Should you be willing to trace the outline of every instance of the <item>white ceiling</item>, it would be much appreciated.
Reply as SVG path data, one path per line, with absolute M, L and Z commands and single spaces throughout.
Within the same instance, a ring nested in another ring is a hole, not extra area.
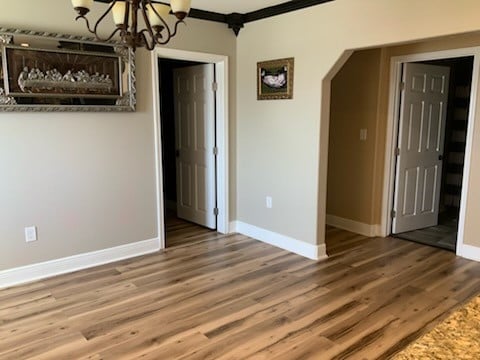
M 224 14 L 237 13 L 246 13 L 257 10 L 267 7 L 287 2 L 289 0 L 192 0 L 192 8 L 215 12 Z

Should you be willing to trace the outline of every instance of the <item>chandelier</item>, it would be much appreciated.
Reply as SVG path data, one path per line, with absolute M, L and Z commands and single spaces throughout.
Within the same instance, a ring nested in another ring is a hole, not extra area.
M 138 47 L 144 47 L 152 51 L 156 45 L 165 45 L 176 35 L 178 24 L 183 22 L 190 9 L 191 0 L 171 0 L 169 5 L 162 3 L 157 3 L 150 0 L 112 0 L 104 14 L 98 19 L 93 28 L 91 28 L 89 20 L 86 16 L 92 7 L 94 0 L 71 0 L 72 4 L 78 15 L 76 20 L 82 19 L 85 20 L 88 31 L 93 34 L 98 40 L 105 41 L 111 40 L 114 36 L 118 34 L 124 44 L 134 50 Z M 116 28 L 108 37 L 102 38 L 97 31 L 99 26 L 105 19 L 111 11 Z M 166 21 L 171 11 L 177 19 L 172 32 Z M 140 17 L 142 18 L 146 26 L 142 29 L 138 29 Z

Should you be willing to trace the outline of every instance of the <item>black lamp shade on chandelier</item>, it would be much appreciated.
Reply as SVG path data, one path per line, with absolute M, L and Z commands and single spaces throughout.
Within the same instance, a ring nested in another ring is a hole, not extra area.
M 171 0 L 169 5 L 162 3 L 153 2 L 152 0 L 115 0 L 110 3 L 106 11 L 100 17 L 92 29 L 87 16 L 93 4 L 93 0 L 71 0 L 72 4 L 78 15 L 76 20 L 81 19 L 85 20 L 88 29 L 98 40 L 107 41 L 111 39 L 118 34 L 125 46 L 130 47 L 134 50 L 138 47 L 144 47 L 152 51 L 156 45 L 163 45 L 168 43 L 172 37 L 176 35 L 178 26 L 188 14 L 190 10 L 191 0 Z M 98 33 L 98 27 L 111 12 L 116 28 L 108 37 L 102 38 Z M 176 17 L 176 21 L 172 31 L 166 21 L 171 12 Z M 140 17 L 146 25 L 144 29 L 138 29 Z

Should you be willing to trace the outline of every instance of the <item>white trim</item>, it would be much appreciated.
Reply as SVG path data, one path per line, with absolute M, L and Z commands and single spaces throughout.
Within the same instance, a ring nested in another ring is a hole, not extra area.
M 398 126 L 395 126 L 398 122 L 400 100 L 399 95 L 398 87 L 401 80 L 401 73 L 402 63 L 395 63 L 393 58 L 391 62 L 389 101 L 389 107 L 388 111 L 385 154 L 384 177 L 381 218 L 382 232 L 383 237 L 390 235 L 391 224 L 392 225 L 390 216 L 393 205 L 393 191 L 395 183 L 395 164 L 394 157 L 396 144 L 396 140 L 398 135 Z
M 216 78 L 218 86 L 216 94 L 216 128 L 218 153 L 217 158 L 217 181 L 216 185 L 217 195 L 217 207 L 219 211 L 217 218 L 217 231 L 224 234 L 229 232 L 229 161 L 228 157 L 229 151 L 229 135 L 228 78 L 228 56 L 211 54 L 158 47 L 152 53 L 152 73 L 153 98 L 155 130 L 155 149 L 156 153 L 155 160 L 156 164 L 157 200 L 157 217 L 158 231 L 161 247 L 165 249 L 164 219 L 163 215 L 164 211 L 163 194 L 161 131 L 160 118 L 159 79 L 158 59 L 163 58 L 194 61 L 215 64 Z
M 369 237 L 373 237 L 378 236 L 379 226 L 377 225 L 371 225 L 340 217 L 328 214 L 326 216 L 326 224 L 337 228 L 345 230 L 362 235 Z
M 407 62 L 411 62 L 471 56 L 474 57 L 471 92 L 466 145 L 460 211 L 458 226 L 457 245 L 457 255 L 469 258 L 469 254 L 479 251 L 478 249 L 464 244 L 464 236 L 466 209 L 467 206 L 471 164 L 471 157 L 475 122 L 476 118 L 477 94 L 478 90 L 480 73 L 480 47 L 470 47 L 472 48 L 454 49 L 450 50 L 400 56 L 391 58 L 390 88 L 389 95 L 389 110 L 387 124 L 387 135 L 386 142 L 383 193 L 382 212 L 381 235 L 386 236 L 390 235 L 391 223 L 390 212 L 393 206 L 393 190 L 395 178 L 395 163 L 393 154 L 396 145 L 397 131 L 399 118 L 398 114 L 400 101 L 399 97 L 399 86 L 402 64 Z M 471 250 L 466 251 L 466 248 Z
M 474 253 L 474 247 L 466 245 L 464 242 L 465 238 L 465 230 L 466 212 L 469 192 L 471 167 L 472 163 L 471 160 L 473 149 L 473 139 L 475 131 L 475 117 L 477 104 L 478 88 L 480 85 L 480 47 L 478 47 L 474 58 L 474 62 L 472 78 L 469 115 L 467 127 L 467 133 L 465 154 L 464 161 L 464 168 L 462 182 L 462 187 L 460 204 L 459 225 L 457 236 L 457 255 L 468 258 L 470 253 Z M 480 262 L 480 256 L 477 256 L 476 260 Z M 477 254 L 480 250 L 480 249 L 476 247 Z
M 229 233 L 229 149 L 229 142 L 228 87 L 228 57 L 225 56 L 216 62 L 215 69 L 217 86 L 216 99 L 216 139 L 218 151 L 217 160 L 217 207 L 219 212 L 217 218 L 217 232 L 224 234 Z
M 160 111 L 159 82 L 158 58 L 153 50 L 152 55 L 152 74 L 153 82 L 152 80 L 153 87 L 152 91 L 153 97 L 153 111 L 154 115 L 153 118 L 154 124 L 155 170 L 157 217 L 157 233 L 159 240 L 161 249 L 164 249 L 166 246 L 164 216 L 164 202 L 163 200 L 164 196 L 162 171 L 162 157 L 161 134 Z
M 237 232 L 241 234 L 261 241 L 308 258 L 314 260 L 319 260 L 327 257 L 325 244 L 315 245 L 310 244 L 287 236 L 276 233 L 245 223 L 237 221 L 232 224 L 236 229 Z
M 478 247 L 473 246 L 465 244 L 462 244 L 461 246 L 457 248 L 457 255 L 471 260 L 480 261 L 480 248 Z
M 229 223 L 229 234 L 235 233 L 238 232 L 238 224 L 237 226 L 238 222 L 239 221 L 233 221 Z
M 155 238 L 138 242 L 101 250 L 49 261 L 6 270 L 0 272 L 0 289 L 21 284 L 55 276 L 80 270 L 122 260 L 155 252 L 160 250 L 159 239 Z

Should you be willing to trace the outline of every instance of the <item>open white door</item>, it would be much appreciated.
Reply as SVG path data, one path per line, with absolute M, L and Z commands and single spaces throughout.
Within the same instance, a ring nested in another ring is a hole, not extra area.
M 403 73 L 403 81 L 401 97 L 399 131 L 396 171 L 396 175 L 392 229 L 394 234 L 438 225 L 439 204 L 446 119 L 450 69 L 446 67 L 411 63 L 405 63 Z
M 182 68 L 174 70 L 174 91 L 176 138 L 177 159 L 176 163 L 177 185 L 177 216 L 184 219 L 212 229 L 216 229 L 216 216 L 214 212 L 216 204 L 215 179 L 215 110 L 214 77 L 214 64 L 206 64 Z

